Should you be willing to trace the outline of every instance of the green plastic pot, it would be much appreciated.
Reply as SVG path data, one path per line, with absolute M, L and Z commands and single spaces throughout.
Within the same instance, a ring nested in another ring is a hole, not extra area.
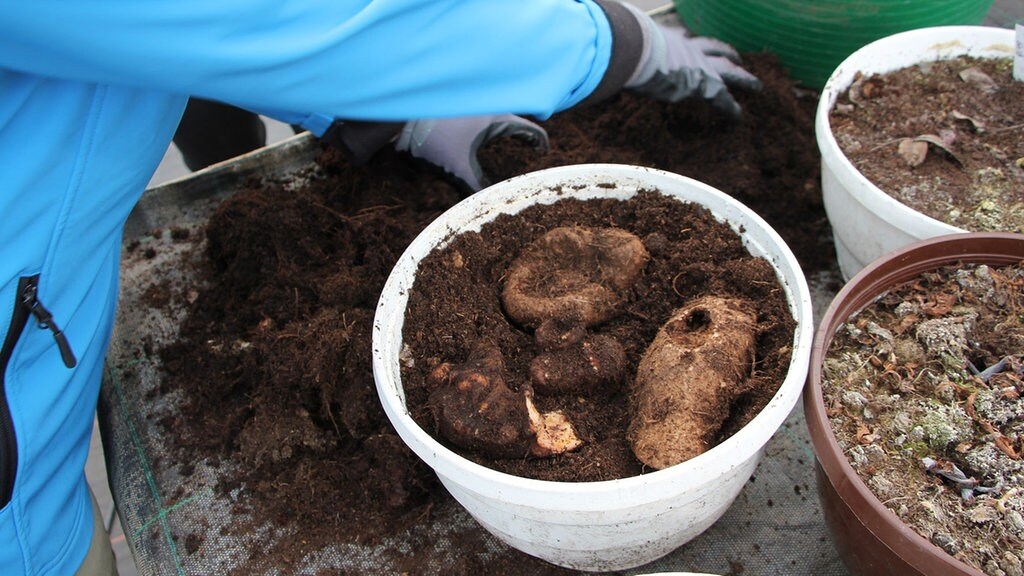
M 848 56 L 861 47 L 877 39 L 911 29 L 948 25 L 976 25 L 982 22 L 994 0 L 674 0 L 679 18 L 694 33 L 719 39 L 730 44 L 742 52 L 771 52 L 776 54 L 793 79 L 810 88 L 821 89 L 834 69 Z

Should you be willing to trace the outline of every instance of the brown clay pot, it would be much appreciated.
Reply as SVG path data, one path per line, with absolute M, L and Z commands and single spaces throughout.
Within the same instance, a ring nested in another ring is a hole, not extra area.
M 954 558 L 906 525 L 879 501 L 852 468 L 837 442 L 826 414 L 821 385 L 823 361 L 835 331 L 853 314 L 872 302 L 882 293 L 927 271 L 959 262 L 995 265 L 1008 265 L 1024 260 L 1024 235 L 1005 233 L 968 233 L 941 236 L 917 242 L 882 256 L 857 273 L 837 294 L 819 324 L 812 348 L 807 385 L 803 393 L 804 410 L 816 457 L 816 476 L 818 490 L 826 523 L 842 560 L 853 574 L 866 576 L 961 575 L 983 576 L 982 572 Z

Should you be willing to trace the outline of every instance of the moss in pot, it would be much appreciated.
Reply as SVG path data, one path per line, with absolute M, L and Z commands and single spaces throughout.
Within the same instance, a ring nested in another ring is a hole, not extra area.
M 862 270 L 839 292 L 820 324 L 812 354 L 804 407 L 815 450 L 819 492 L 829 529 L 844 562 L 855 574 L 1012 574 L 1020 567 L 1020 498 L 1019 429 L 1024 413 L 1019 401 L 1020 319 L 1014 308 L 1021 297 L 1020 263 L 1024 255 L 1024 236 L 1004 233 L 970 233 L 924 240 L 890 254 Z

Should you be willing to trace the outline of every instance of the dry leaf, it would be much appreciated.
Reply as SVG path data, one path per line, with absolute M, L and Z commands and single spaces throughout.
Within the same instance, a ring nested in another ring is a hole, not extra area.
M 974 86 L 986 93 L 992 93 L 998 90 L 996 82 L 989 76 L 978 68 L 971 67 L 963 70 L 959 73 L 959 77 L 965 82 Z
M 976 133 L 980 133 L 984 132 L 985 126 L 984 122 L 962 113 L 957 110 L 953 110 L 950 115 L 954 120 L 968 123 L 972 131 Z
M 898 332 L 902 334 L 906 332 L 907 330 L 916 326 L 916 325 L 921 319 L 919 315 L 911 313 L 907 315 L 900 319 L 898 326 Z
M 926 160 L 928 149 L 928 143 L 909 138 L 904 138 L 899 142 L 898 149 L 898 153 L 904 160 L 909 167 L 916 167 L 922 164 Z
M 915 141 L 931 144 L 951 155 L 952 155 L 952 151 L 947 147 L 949 146 L 943 138 L 937 135 L 931 134 L 923 134 L 914 138 Z
M 997 448 L 1013 460 L 1017 460 L 1021 458 L 1021 455 L 1019 451 L 1015 450 L 1009 439 L 1004 436 L 1000 435 L 994 441 Z
M 932 299 L 923 303 L 919 309 L 929 316 L 936 317 L 944 316 L 950 313 L 956 303 L 956 296 L 949 294 L 940 293 L 933 295 Z
M 914 138 L 915 141 L 920 142 L 924 142 L 935 147 L 945 154 L 945 156 L 955 163 L 958 167 L 962 167 L 962 163 L 956 155 L 952 151 L 950 147 L 951 142 L 947 143 L 945 139 L 939 136 L 931 134 L 924 134 Z M 953 136 L 952 140 L 955 140 L 955 136 Z
M 870 429 L 864 424 L 862 423 L 857 426 L 856 437 L 858 442 L 862 445 L 866 445 L 871 444 L 875 441 L 877 437 L 871 433 Z

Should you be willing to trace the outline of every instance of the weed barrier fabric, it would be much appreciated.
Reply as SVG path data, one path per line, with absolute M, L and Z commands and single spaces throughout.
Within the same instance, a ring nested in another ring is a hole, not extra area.
M 309 136 L 302 135 L 149 191 L 126 226 L 125 244 L 136 246 L 123 265 L 120 307 L 100 397 L 99 416 L 111 488 L 140 575 L 228 574 L 243 568 L 253 574 L 401 573 L 432 574 L 472 573 L 473 566 L 532 566 L 536 573 L 570 573 L 529 558 L 492 537 L 446 494 L 424 522 L 372 544 L 342 543 L 310 550 L 304 557 L 285 566 L 267 557 L 264 568 L 251 564 L 250 555 L 269 541 L 302 539 L 302 533 L 290 533 L 268 523 L 254 526 L 242 536 L 228 527 L 253 524 L 237 504 L 246 497 L 244 489 L 222 494 L 214 487 L 237 463 L 224 458 L 190 462 L 176 461 L 172 438 L 159 422 L 180 405 L 181 397 L 161 391 L 161 375 L 156 349 L 173 338 L 186 311 L 167 306 L 153 307 L 155 281 L 190 283 L 195 253 L 172 230 L 198 229 L 221 200 L 255 177 L 281 178 L 311 167 L 319 146 Z M 846 574 L 827 533 L 814 486 L 814 458 L 799 404 L 767 447 L 757 470 L 727 513 L 706 532 L 659 561 L 629 572 L 694 571 L 721 574 Z M 834 278 L 809 277 L 815 297 L 816 317 L 830 299 Z M 427 563 L 410 567 L 404 554 L 427 542 L 432 549 Z M 476 542 L 469 552 L 456 543 L 468 538 Z

